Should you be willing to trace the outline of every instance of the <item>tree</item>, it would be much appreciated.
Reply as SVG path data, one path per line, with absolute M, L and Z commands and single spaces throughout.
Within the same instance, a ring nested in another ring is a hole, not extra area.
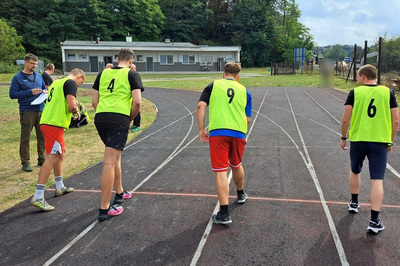
M 277 13 L 276 20 L 280 22 L 277 27 L 278 34 L 280 41 L 282 50 L 281 60 L 285 62 L 293 62 L 293 50 L 296 48 L 304 48 L 308 51 L 311 56 L 312 52 L 312 49 L 314 45 L 312 40 L 313 36 L 309 33 L 309 29 L 302 24 L 298 21 L 301 15 L 301 12 L 298 7 L 294 0 L 280 0 L 275 2 L 275 8 Z
M 383 73 L 396 72 L 400 72 L 400 37 L 389 38 L 385 37 L 384 37 L 382 41 L 382 46 L 381 59 L 381 72 Z
M 341 61 L 345 58 L 343 57 L 347 57 L 347 54 L 342 47 L 342 45 L 338 44 L 331 46 L 329 50 L 324 54 L 325 58 L 334 59 L 332 60 Z
M 11 64 L 14 60 L 18 59 L 23 58 L 24 54 L 25 54 L 25 50 L 21 44 L 22 40 L 22 37 L 18 36 L 16 30 L 8 25 L 8 24 L 0 18 L 0 61 Z
M 169 38 L 179 42 L 191 42 L 197 44 L 203 43 L 206 39 L 207 35 L 207 19 L 211 16 L 212 12 L 211 10 L 207 8 L 205 1 L 200 1 L 184 0 L 180 1 L 172 0 L 160 0 L 160 6 L 166 18 L 165 26 L 162 32 L 162 39 Z

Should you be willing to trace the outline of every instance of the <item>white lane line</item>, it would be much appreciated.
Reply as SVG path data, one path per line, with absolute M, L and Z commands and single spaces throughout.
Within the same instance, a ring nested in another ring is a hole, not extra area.
M 207 241 L 209 235 L 212 228 L 213 223 L 211 219 L 210 217 L 210 219 L 203 234 L 201 239 L 197 248 L 190 264 L 190 266 L 194 266 L 198 264 L 197 263 L 202 253 L 204 247 Z M 269 91 L 269 87 L 265 94 L 254 119 L 252 122 L 252 125 L 248 133 L 246 139 L 246 143 L 248 139 L 254 126 L 258 116 L 260 114 L 259 112 L 264 103 L 266 97 Z M 219 209 L 220 204 L 218 200 L 215 208 L 214 209 L 211 216 L 217 213 Z M 228 176 L 228 184 L 230 184 L 232 177 L 232 172 L 231 170 Z
M 304 89 L 300 89 L 305 93 L 318 105 L 329 115 L 337 122 L 340 124 L 340 121 L 334 116 L 324 107 L 318 102 L 307 92 Z
M 94 222 L 85 229 L 76 237 L 71 241 L 63 248 L 50 259 L 43 265 L 50 265 L 62 255 L 78 241 L 85 236 L 88 232 L 94 228 L 94 227 L 98 222 L 97 218 Z M 136 190 L 147 181 L 157 172 L 164 166 L 169 162 L 193 141 L 194 139 L 191 140 L 191 141 L 180 150 L 176 152 L 177 149 L 174 150 L 167 159 L 162 162 L 150 175 L 131 191 L 133 192 Z M 184 106 L 192 117 L 192 122 L 191 126 L 188 131 L 190 132 L 192 130 L 193 122 L 193 115 L 190 111 L 189 109 Z M 176 122 L 189 115 L 187 115 L 182 118 L 168 125 L 169 126 L 173 125 Z M 187 139 L 188 135 L 187 133 L 184 139 Z M 182 145 L 182 141 L 178 146 L 178 148 Z
M 56 260 L 64 253 L 70 248 L 78 241 L 86 235 L 90 230 L 94 228 L 94 227 L 98 222 L 98 220 L 96 220 L 83 231 L 76 237 L 71 241 L 63 248 L 50 259 L 45 263 L 42 265 L 46 266 L 50 265 Z
M 296 125 L 306 158 L 303 157 L 303 160 L 305 160 L 306 165 L 313 180 L 318 193 L 325 213 L 328 220 L 328 223 L 334 240 L 339 257 L 342 265 L 349 265 L 346 256 L 344 249 L 337 231 L 332 217 L 328 206 L 325 200 L 324 195 L 314 168 L 310 157 L 305 143 L 300 129 L 295 115 L 293 109 L 290 99 L 287 92 L 287 90 L 285 87 L 285 91 L 289 106 L 292 111 L 293 118 Z

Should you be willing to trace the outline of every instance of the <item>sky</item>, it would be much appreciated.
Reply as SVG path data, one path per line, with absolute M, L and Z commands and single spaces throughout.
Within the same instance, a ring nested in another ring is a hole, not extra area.
M 299 22 L 306 26 L 314 37 L 314 42 L 316 46 L 322 46 L 339 44 L 358 45 L 364 48 L 364 42 L 367 41 L 369 46 L 377 43 L 378 39 L 385 36 L 389 37 L 400 37 L 400 24 L 399 20 L 400 14 L 400 0 L 303 0 L 295 0 L 302 14 L 299 20 Z

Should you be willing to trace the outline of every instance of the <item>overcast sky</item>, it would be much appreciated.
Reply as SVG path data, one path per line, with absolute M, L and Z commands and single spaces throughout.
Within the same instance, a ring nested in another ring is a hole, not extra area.
M 315 45 L 322 46 L 338 44 L 347 44 L 352 45 L 356 44 L 363 47 L 366 40 L 369 46 L 376 43 L 379 37 L 383 37 L 386 33 L 388 37 L 400 37 L 400 24 L 399 20 L 400 14 L 400 0 L 304 0 L 295 0 L 302 14 L 300 18 L 301 23 L 310 29 L 310 33 L 314 36 Z

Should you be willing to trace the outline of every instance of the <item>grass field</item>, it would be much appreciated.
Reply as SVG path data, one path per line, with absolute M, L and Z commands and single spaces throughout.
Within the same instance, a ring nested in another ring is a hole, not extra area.
M 22 172 L 19 157 L 19 144 L 20 130 L 18 105 L 17 100 L 10 100 L 9 95 L 9 86 L 1 86 L 0 91 L 0 126 L 2 134 L 0 136 L 0 212 L 30 197 L 34 192 L 39 170 L 36 164 L 37 155 L 36 150 L 36 136 L 33 129 L 30 147 L 31 161 L 34 171 L 30 173 Z M 68 129 L 65 134 L 67 153 L 64 163 L 64 175 L 65 179 L 79 172 L 102 159 L 104 147 L 98 136 L 92 120 L 86 127 Z M 267 68 L 256 68 L 252 69 L 242 69 L 240 82 L 247 87 L 319 87 L 319 76 L 315 74 L 311 75 L 281 76 L 270 76 Z M 141 74 L 145 87 L 160 87 L 164 88 L 193 90 L 201 92 L 206 85 L 216 79 L 221 77 L 221 73 L 202 73 L 200 74 Z M 151 102 L 145 99 L 141 110 L 142 118 L 142 128 L 144 129 L 150 125 L 156 117 L 155 109 Z M 90 119 L 94 117 L 94 111 L 91 105 L 91 90 L 85 89 L 79 89 L 77 99 L 87 107 Z M 334 87 L 347 91 L 356 85 L 350 81 L 346 83 L 344 79 L 334 78 Z M 15 74 L 0 74 L 0 83 L 9 83 Z M 93 83 L 95 75 L 86 77 L 85 83 Z M 140 133 L 135 132 L 129 134 L 129 140 L 133 139 Z M 48 186 L 54 185 L 54 179 L 52 175 L 49 180 Z M 147 97 L 144 91 L 143 98 Z

